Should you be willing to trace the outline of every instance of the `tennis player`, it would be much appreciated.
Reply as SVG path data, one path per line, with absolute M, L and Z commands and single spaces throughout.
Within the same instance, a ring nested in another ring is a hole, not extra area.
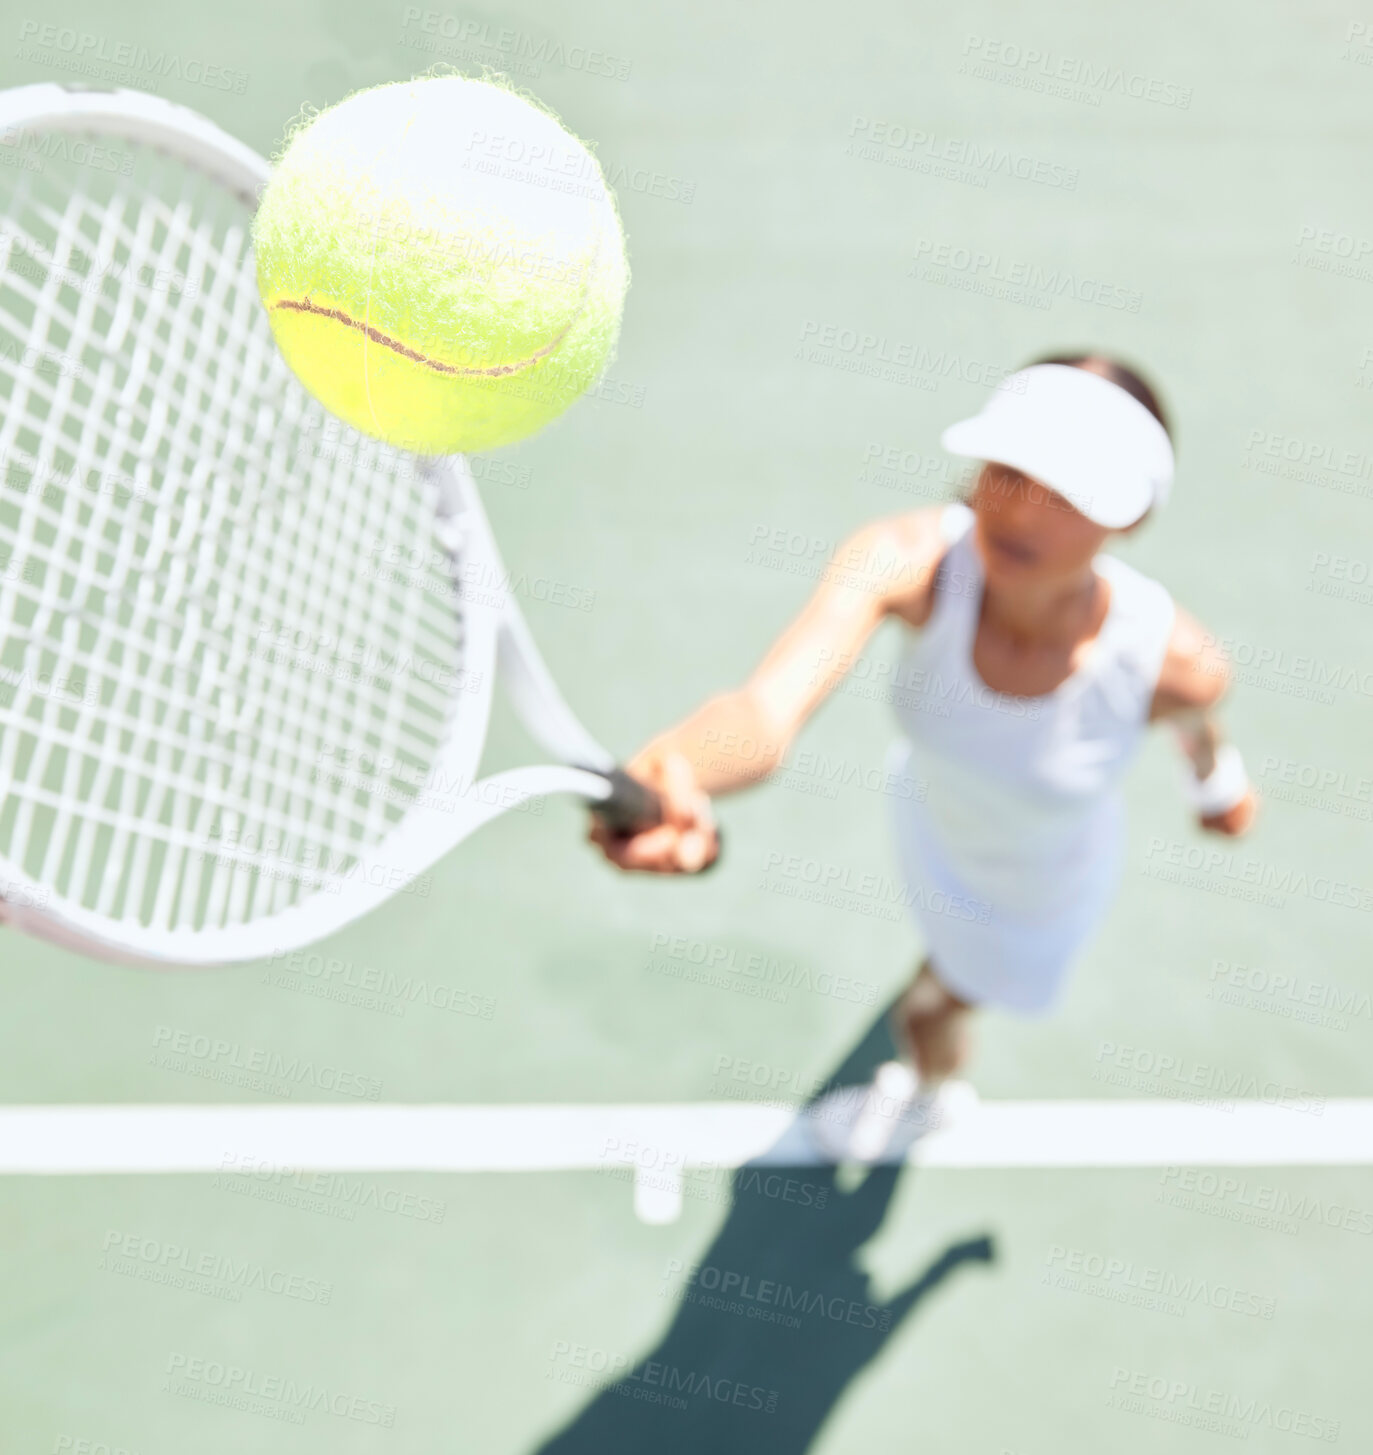
M 779 766 L 807 719 L 844 675 L 882 620 L 895 616 L 911 630 L 892 694 L 900 732 L 887 766 L 928 785 L 924 796 L 893 797 L 896 845 L 927 954 L 898 1006 L 896 1032 L 905 1059 L 884 1064 L 866 1094 L 812 1113 L 815 1135 L 830 1151 L 862 1161 L 880 1157 L 971 1104 L 971 1088 L 953 1078 L 968 1058 L 970 1015 L 984 1005 L 1033 1016 L 1053 1007 L 1072 963 L 1101 921 L 1120 883 L 1124 846 L 1122 780 L 1149 723 L 1167 722 L 1187 756 L 1183 790 L 1204 829 L 1241 835 L 1254 819 L 1258 803 L 1237 748 L 1223 740 L 1214 711 L 1228 684 L 1228 664 L 1209 633 L 1157 582 L 1101 549 L 1112 537 L 1133 531 L 1168 498 L 1175 465 L 1166 418 L 1152 390 L 1133 370 L 1099 355 L 1047 359 L 1013 374 L 978 413 L 943 432 L 945 450 L 982 463 L 966 500 L 877 521 L 859 530 L 836 553 L 819 588 L 741 688 L 713 698 L 630 760 L 629 771 L 659 789 L 667 806 L 662 826 L 620 839 L 594 819 L 591 837 L 620 868 L 665 873 L 699 871 L 719 852 L 709 798 L 763 778 Z

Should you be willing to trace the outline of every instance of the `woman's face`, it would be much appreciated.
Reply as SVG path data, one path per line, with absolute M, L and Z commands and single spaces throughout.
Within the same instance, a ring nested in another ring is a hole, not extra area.
M 968 502 L 976 515 L 975 540 L 988 580 L 1008 583 L 1071 577 L 1088 565 L 1112 531 L 1089 520 L 1064 497 L 1038 481 L 1009 466 L 988 462 L 981 469 Z

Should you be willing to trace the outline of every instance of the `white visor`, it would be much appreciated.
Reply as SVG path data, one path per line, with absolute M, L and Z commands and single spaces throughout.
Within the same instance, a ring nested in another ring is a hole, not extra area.
M 1118 529 L 1136 522 L 1150 506 L 1166 502 L 1173 477 L 1174 456 L 1167 432 L 1155 417 L 1127 391 L 1096 374 L 1068 365 L 1038 364 L 1009 375 L 977 415 L 948 427 L 941 436 L 941 445 L 951 454 L 1009 465 L 1064 496 L 1076 509 L 1101 526 Z

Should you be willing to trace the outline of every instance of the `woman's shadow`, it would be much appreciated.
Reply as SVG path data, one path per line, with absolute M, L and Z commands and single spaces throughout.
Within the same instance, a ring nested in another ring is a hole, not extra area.
M 676 1316 L 656 1348 L 600 1391 L 564 1429 L 540 1447 L 539 1455 L 751 1455 L 799 1455 L 807 1449 L 851 1379 L 875 1358 L 914 1309 L 964 1264 L 991 1264 L 996 1253 L 986 1233 L 951 1245 L 911 1284 L 888 1301 L 874 1300 L 871 1279 L 858 1263 L 859 1250 L 881 1225 L 902 1168 L 879 1165 L 849 1194 L 838 1189 L 833 1167 L 740 1167 L 730 1179 L 730 1211 L 718 1236 L 688 1277 Z M 826 1087 L 862 1085 L 892 1049 L 885 1012 L 835 1072 Z M 585 1372 L 568 1368 L 573 1380 Z

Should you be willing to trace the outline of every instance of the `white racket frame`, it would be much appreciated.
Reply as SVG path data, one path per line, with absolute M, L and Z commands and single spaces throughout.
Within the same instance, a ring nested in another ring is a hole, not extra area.
M 438 540 L 481 586 L 477 594 L 459 593 L 463 617 L 462 681 L 477 686 L 459 689 L 469 700 L 454 714 L 453 729 L 432 766 L 440 782 L 468 785 L 453 809 L 413 806 L 391 832 L 345 873 L 339 894 L 321 887 L 297 904 L 247 924 L 170 930 L 117 921 L 62 898 L 0 855 L 0 923 L 105 960 L 148 966 L 205 966 L 260 959 L 315 942 L 365 915 L 396 894 L 487 821 L 536 797 L 565 792 L 597 804 L 611 796 L 614 758 L 592 738 L 562 698 L 508 589 L 505 570 L 465 457 L 419 461 L 439 489 Z M 94 131 L 150 145 L 213 176 L 253 209 L 272 169 L 267 160 L 196 112 L 161 98 L 132 90 L 40 83 L 0 92 L 0 145 L 29 130 Z M 476 780 L 498 675 L 528 732 L 561 765 L 530 765 Z

